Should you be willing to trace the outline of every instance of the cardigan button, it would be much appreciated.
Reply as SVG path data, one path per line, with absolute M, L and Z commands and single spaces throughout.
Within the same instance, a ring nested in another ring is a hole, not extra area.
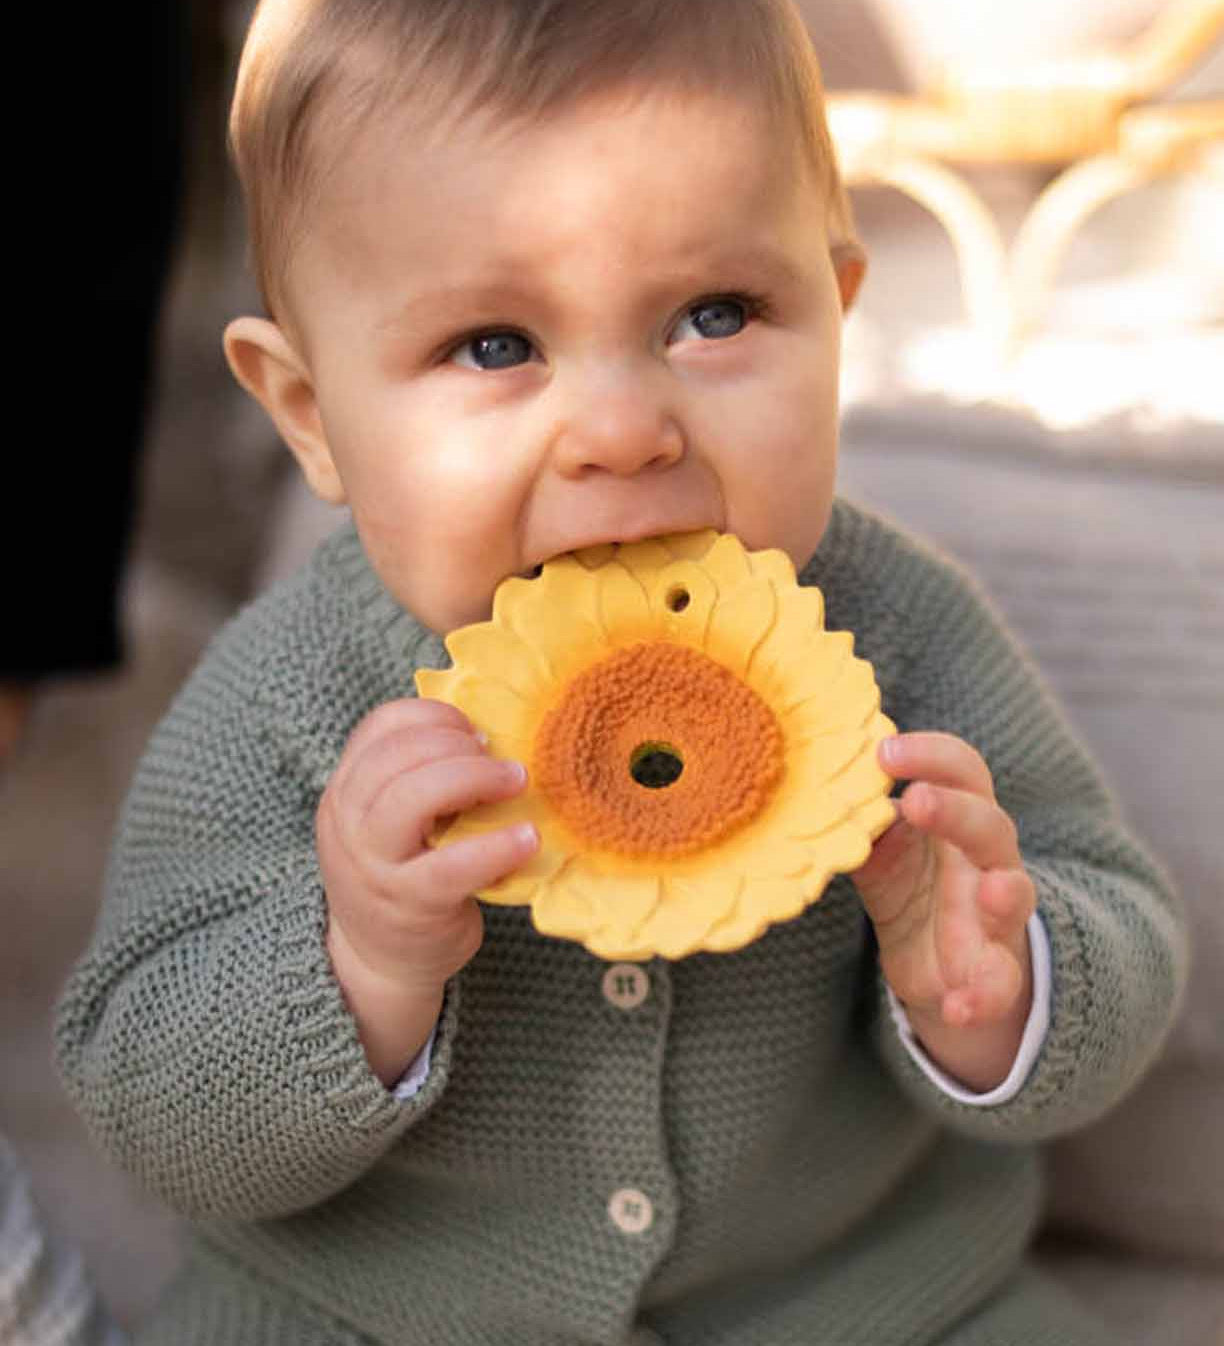
M 624 1011 L 635 1009 L 645 1001 L 650 992 L 650 979 L 645 969 L 638 964 L 622 962 L 611 965 L 604 974 L 602 981 L 602 993 L 610 1004 Z
M 623 1188 L 614 1193 L 608 1204 L 608 1213 L 613 1223 L 623 1234 L 639 1234 L 648 1230 L 654 1222 L 653 1204 L 643 1192 L 634 1188 Z

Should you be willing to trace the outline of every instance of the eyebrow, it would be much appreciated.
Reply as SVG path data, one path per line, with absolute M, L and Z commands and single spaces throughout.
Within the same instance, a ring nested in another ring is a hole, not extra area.
M 777 285 L 798 284 L 803 278 L 803 272 L 780 250 L 774 247 L 753 245 L 726 250 L 716 249 L 696 254 L 695 264 L 700 270 L 725 271 L 733 274 L 743 272 Z
M 705 277 L 724 275 L 728 283 L 751 282 L 764 288 L 801 284 L 803 273 L 780 249 L 764 245 L 698 250 L 680 262 L 661 279 L 658 288 L 703 288 Z M 445 283 L 415 292 L 376 325 L 380 333 L 392 332 L 417 320 L 418 315 L 435 315 L 448 309 L 466 309 L 477 315 L 485 311 L 492 313 L 540 302 L 540 291 L 515 281 L 483 281 L 477 279 L 469 283 Z M 704 288 L 717 289 L 716 284 Z
M 375 325 L 378 332 L 390 331 L 412 321 L 418 313 L 430 314 L 449 308 L 465 308 L 477 311 L 485 309 L 492 311 L 509 306 L 525 304 L 532 295 L 520 285 L 492 282 L 487 283 L 476 282 L 469 284 L 448 283 L 416 292 Z

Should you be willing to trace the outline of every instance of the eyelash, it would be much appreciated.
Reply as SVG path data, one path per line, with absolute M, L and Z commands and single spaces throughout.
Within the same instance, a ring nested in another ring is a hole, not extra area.
M 692 302 L 685 307 L 683 314 L 687 315 L 705 306 L 730 302 L 738 303 L 743 307 L 746 322 L 760 320 L 770 316 L 770 309 L 768 301 L 764 296 L 750 291 L 740 290 L 706 295 Z
M 746 325 L 751 322 L 766 319 L 770 316 L 771 310 L 768 300 L 761 294 L 745 290 L 711 293 L 690 302 L 672 322 L 672 328 L 682 318 L 703 307 L 720 303 L 735 302 L 743 307 Z M 448 343 L 441 352 L 441 362 L 450 362 L 461 351 L 478 339 L 499 336 L 519 336 L 534 347 L 536 343 L 527 333 L 518 328 L 493 326 L 477 328 Z

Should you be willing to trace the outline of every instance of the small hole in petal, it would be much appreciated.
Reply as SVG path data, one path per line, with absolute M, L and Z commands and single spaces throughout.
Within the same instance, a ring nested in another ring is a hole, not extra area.
M 630 758 L 630 773 L 636 783 L 648 789 L 660 789 L 669 787 L 678 780 L 684 769 L 684 763 L 677 750 L 669 744 L 654 742 L 645 742 L 635 749 Z
M 677 585 L 668 591 L 665 601 L 669 610 L 676 613 L 682 612 L 688 607 L 691 600 L 688 590 L 682 586 Z

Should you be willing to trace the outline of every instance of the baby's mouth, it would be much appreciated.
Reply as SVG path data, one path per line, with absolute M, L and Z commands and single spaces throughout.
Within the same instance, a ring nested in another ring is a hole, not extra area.
M 519 577 L 530 580 L 538 578 L 541 574 L 545 565 L 561 556 L 574 555 L 574 550 L 562 552 L 519 572 Z M 616 541 L 606 545 L 619 545 L 619 541 Z
M 519 572 L 517 577 L 525 579 L 534 579 L 539 577 L 545 565 L 563 555 L 572 555 L 578 552 L 593 551 L 598 548 L 626 546 L 626 538 L 605 538 L 572 548 L 565 552 L 561 552 Z M 687 528 L 663 528 L 659 531 L 632 535 L 628 541 L 645 540 L 652 537 L 660 537 L 674 533 L 701 531 L 702 525 L 694 525 Z M 704 525 L 706 529 L 714 525 Z
M 558 553 L 555 557 L 550 557 L 545 561 L 539 562 L 519 573 L 519 577 L 530 580 L 540 576 L 545 565 L 561 556 L 573 555 L 574 551 Z M 617 540 L 612 542 L 598 545 L 620 546 L 620 542 Z

